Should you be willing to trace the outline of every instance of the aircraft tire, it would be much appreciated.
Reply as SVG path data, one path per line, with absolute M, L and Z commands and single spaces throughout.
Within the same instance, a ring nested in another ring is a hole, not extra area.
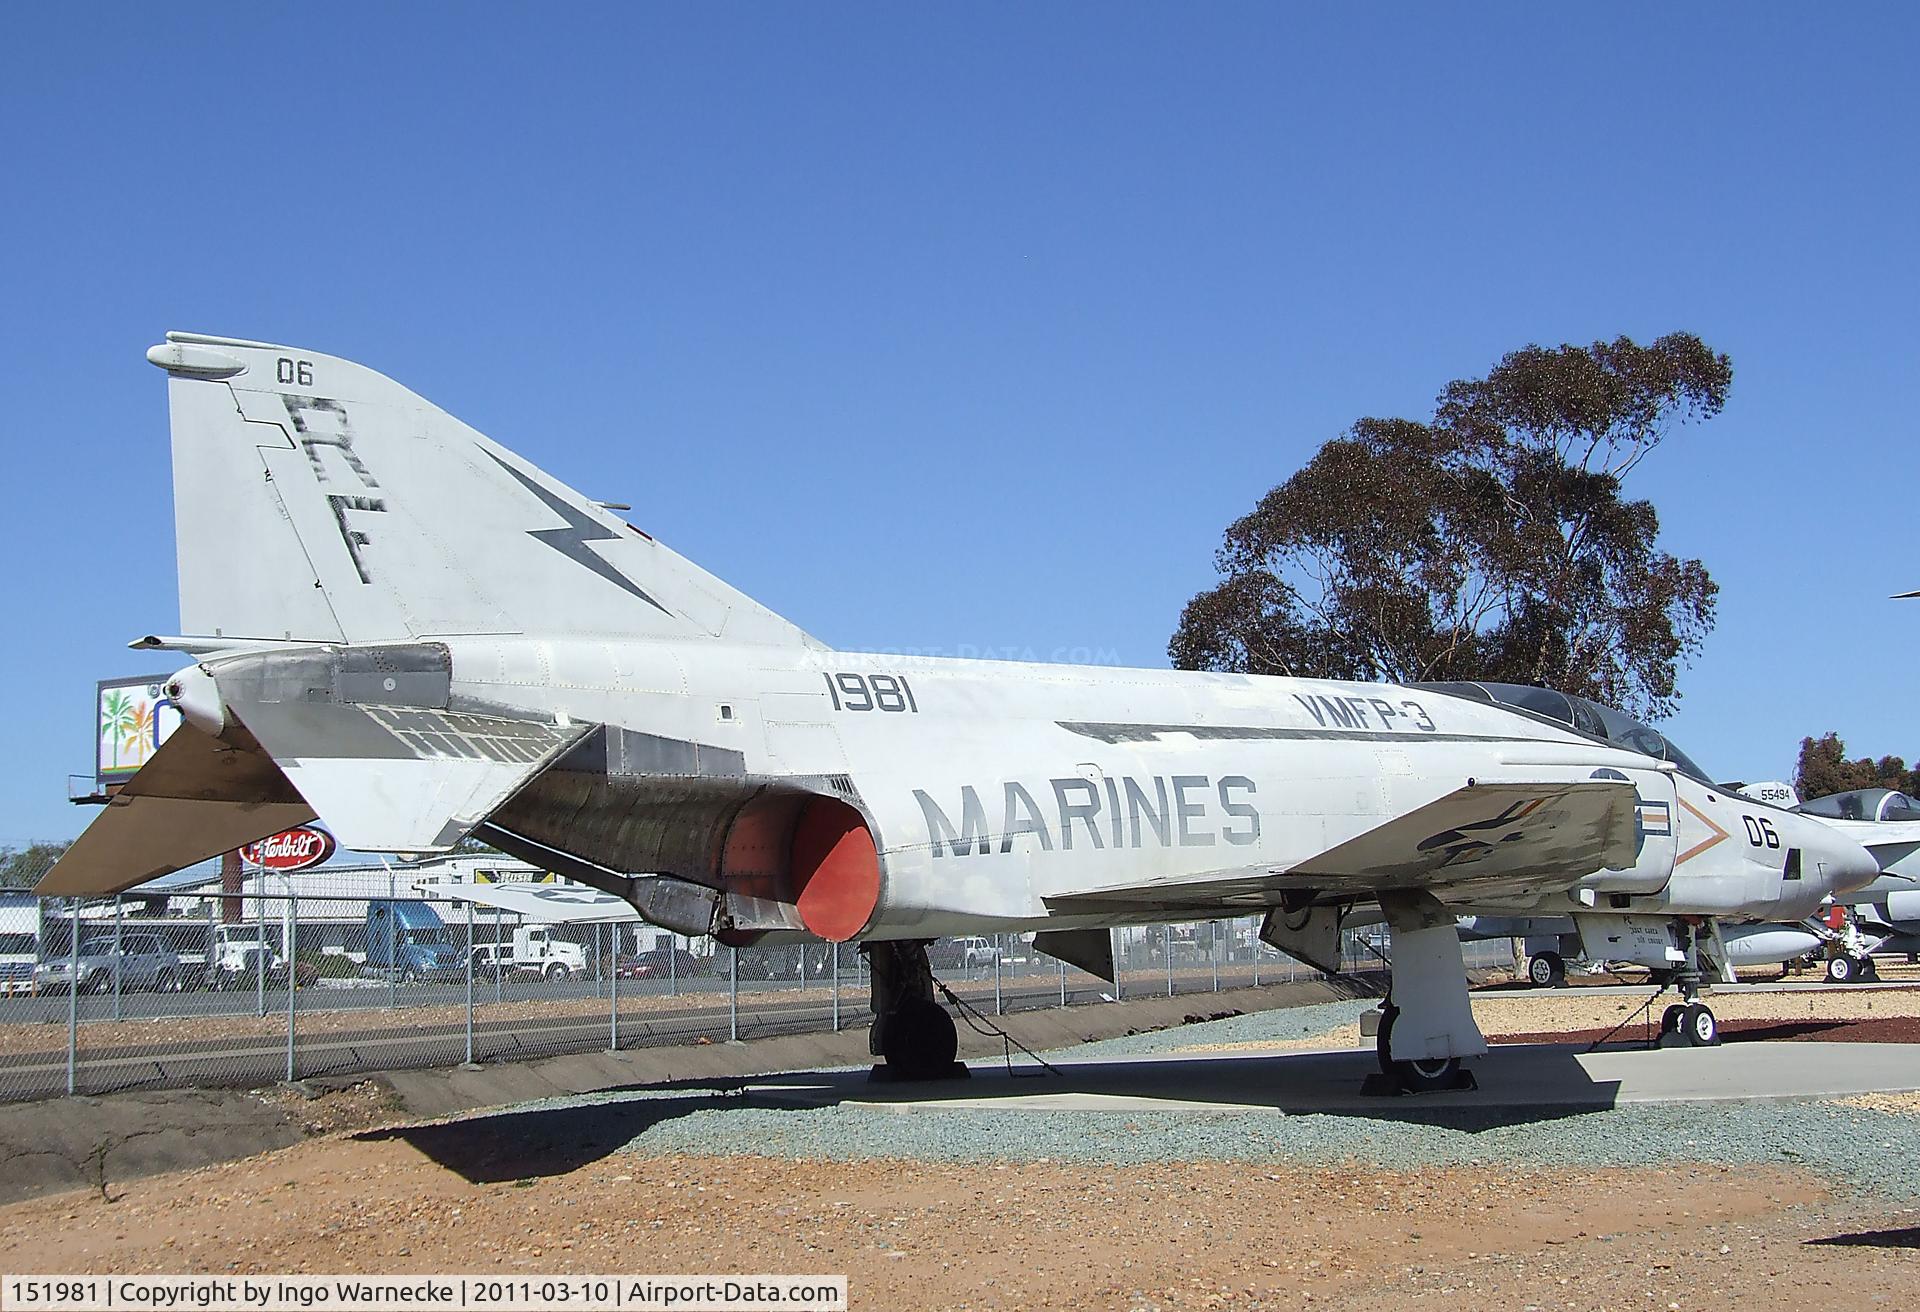
M 1704 1004 L 1696 1002 L 1685 1007 L 1681 1025 L 1682 1032 L 1688 1044 L 1697 1047 L 1716 1046 L 1720 1040 L 1717 1019 L 1712 1011 Z
M 1381 1073 L 1390 1078 L 1397 1078 L 1390 1052 L 1390 1038 L 1394 1022 L 1400 1010 L 1389 1001 L 1382 1008 L 1382 1012 L 1376 1035 L 1376 1056 Z
M 1679 1033 L 1686 1009 L 1684 1005 L 1676 1004 L 1668 1007 L 1663 1014 L 1661 1029 L 1662 1035 Z
M 1877 964 L 1871 956 L 1864 956 L 1860 959 L 1859 978 L 1864 982 L 1877 982 L 1879 978 L 1877 970 Z
M 898 1077 L 913 1080 L 941 1078 L 951 1073 L 957 1054 L 957 1032 L 951 1016 L 937 1003 L 916 1000 L 908 1003 L 888 1018 L 882 1054 L 889 1069 Z
M 1533 956 L 1528 963 L 1528 979 L 1534 987 L 1550 988 L 1564 986 L 1566 974 L 1564 959 L 1557 953 L 1544 952 Z
M 1392 1075 L 1404 1091 L 1411 1093 L 1430 1092 L 1457 1088 L 1460 1078 L 1461 1061 L 1456 1057 L 1415 1061 L 1393 1061 Z
M 1847 956 L 1835 956 L 1827 960 L 1825 976 L 1827 982 L 1842 984 L 1855 982 L 1858 966 L 1854 958 Z
M 1421 1060 L 1397 1060 L 1391 1056 L 1391 1034 L 1399 1009 L 1390 1003 L 1384 1007 L 1377 1035 L 1376 1053 L 1381 1071 L 1404 1091 L 1410 1093 L 1422 1093 L 1457 1088 L 1459 1083 L 1461 1066 L 1460 1059 L 1456 1057 Z

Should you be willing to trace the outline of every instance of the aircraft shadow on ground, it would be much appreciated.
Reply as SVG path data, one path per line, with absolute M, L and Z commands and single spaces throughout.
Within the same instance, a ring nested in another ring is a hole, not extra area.
M 1809 1019 L 1805 1020 L 1758 1023 L 1722 1024 L 1721 1041 L 1730 1044 L 1794 1039 L 1833 1032 L 1857 1029 L 1862 1022 L 1854 1020 Z M 1595 1031 L 1588 1042 L 1597 1042 L 1600 1050 L 1611 1051 L 1644 1049 L 1650 1046 L 1650 1039 L 1644 1027 L 1637 1026 L 1610 1034 Z
M 562 1175 L 613 1154 L 652 1126 L 695 1112 L 745 1104 L 724 1096 L 738 1089 L 742 1081 L 728 1080 L 640 1086 L 606 1091 L 617 1096 L 621 1092 L 684 1090 L 684 1096 L 662 1096 L 481 1113 L 451 1121 L 377 1129 L 352 1136 L 359 1142 L 402 1141 L 472 1184 L 498 1183 Z
M 1550 1121 L 1613 1107 L 1618 1102 L 1619 1081 L 1594 1079 L 1576 1060 L 1582 1049 L 1561 1044 L 1497 1049 L 1471 1067 L 1482 1088 L 1441 1094 L 1385 1096 L 1362 1093 L 1362 1085 L 1378 1068 L 1371 1051 L 1214 1057 L 1204 1061 L 1150 1058 L 1074 1063 L 1058 1067 L 1059 1075 L 1023 1065 L 1013 1077 L 986 1061 L 973 1062 L 974 1079 L 918 1084 L 869 1084 L 857 1076 L 836 1076 L 788 1101 L 815 1103 L 989 1103 L 1001 1099 L 1086 1095 L 1129 1100 L 1114 1112 L 1170 1110 L 1284 1112 L 1439 1125 L 1469 1131 Z
M 1544 1046 L 1500 1049 L 1476 1066 L 1483 1090 L 1423 1096 L 1369 1096 L 1359 1093 L 1363 1079 L 1376 1068 L 1371 1053 L 1258 1054 L 1187 1061 L 1148 1058 L 1063 1065 L 1057 1075 L 1026 1065 L 1010 1077 L 985 1060 L 973 1062 L 975 1078 L 910 1084 L 869 1083 L 863 1073 L 806 1073 L 750 1079 L 687 1081 L 608 1090 L 608 1101 L 481 1113 L 452 1121 L 385 1128 L 355 1135 L 362 1142 L 401 1141 L 471 1183 L 498 1183 L 562 1175 L 616 1153 L 652 1126 L 700 1111 L 767 1109 L 797 1113 L 858 1103 L 990 1104 L 999 1099 L 1081 1094 L 1129 1099 L 1111 1115 L 1169 1112 L 1319 1114 L 1440 1126 L 1471 1133 L 1565 1118 L 1615 1106 L 1618 1082 L 1592 1079 L 1576 1060 L 1578 1048 Z M 621 1099 L 619 1093 L 644 1091 L 655 1097 Z M 1048 1111 L 1022 1110 L 1013 1114 L 1044 1116 Z
M 1852 1232 L 1808 1240 L 1807 1244 L 1811 1246 L 1833 1246 L 1920 1249 L 1920 1227 L 1906 1227 L 1870 1231 Z

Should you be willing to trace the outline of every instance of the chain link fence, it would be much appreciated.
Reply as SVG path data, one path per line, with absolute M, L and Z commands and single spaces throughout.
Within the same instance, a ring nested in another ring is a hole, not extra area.
M 855 947 L 814 942 L 731 949 L 632 923 L 547 923 L 450 895 L 403 866 L 283 875 L 261 870 L 109 899 L 41 899 L 21 890 L 0 893 L 0 1100 L 159 1087 L 259 1085 L 314 1076 L 521 1059 L 597 1050 L 735 1040 L 864 1025 L 870 1016 L 866 959 Z M 992 1014 L 1148 996 L 1212 992 L 1319 975 L 1259 941 L 1257 918 L 1113 930 L 1118 980 L 1112 984 L 1034 951 L 1030 934 L 941 939 L 929 950 L 938 978 L 978 1010 Z M 1366 931 L 1348 936 L 1345 964 L 1354 974 L 1384 969 L 1384 934 Z M 1506 944 L 1467 944 L 1470 965 L 1507 964 Z

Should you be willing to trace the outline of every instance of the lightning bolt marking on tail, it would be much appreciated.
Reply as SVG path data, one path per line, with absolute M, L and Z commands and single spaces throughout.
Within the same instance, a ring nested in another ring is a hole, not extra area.
M 664 613 L 672 613 L 585 544 L 593 541 L 616 540 L 621 536 L 553 494 L 491 452 L 487 452 L 490 458 L 564 521 L 566 526 L 561 528 L 527 531 L 529 535 Z

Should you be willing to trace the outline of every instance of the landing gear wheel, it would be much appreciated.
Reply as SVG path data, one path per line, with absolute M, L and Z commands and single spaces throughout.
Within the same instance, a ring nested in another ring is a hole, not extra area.
M 1534 986 L 1544 988 L 1564 986 L 1566 975 L 1565 961 L 1558 953 L 1544 952 L 1535 955 L 1530 959 L 1528 967 L 1528 979 Z
M 1415 1060 L 1397 1060 L 1391 1056 L 1391 1034 L 1399 1009 L 1388 1003 L 1383 1010 L 1377 1034 L 1376 1054 L 1382 1073 L 1397 1083 L 1400 1088 L 1411 1094 L 1460 1088 L 1461 1061 L 1456 1057 Z
M 1404 1090 L 1410 1093 L 1441 1091 L 1459 1087 L 1461 1063 L 1457 1057 L 1412 1061 L 1394 1061 L 1392 1075 Z
M 1718 1023 L 1714 1013 L 1705 1004 L 1695 1002 L 1686 1006 L 1681 1021 L 1681 1032 L 1690 1046 L 1701 1047 L 1718 1045 L 1719 1039 Z
M 1871 956 L 1864 956 L 1859 959 L 1859 965 L 1858 976 L 1864 982 L 1877 982 L 1879 978 L 1875 961 Z
M 1832 983 L 1854 983 L 1859 969 L 1857 959 L 1847 956 L 1836 956 L 1828 959 L 1826 966 L 1826 981 Z
M 913 999 L 888 1018 L 882 1053 L 889 1069 L 899 1078 L 918 1080 L 940 1078 L 951 1073 L 957 1054 L 957 1032 L 951 1016 L 939 1004 Z
M 1683 1005 L 1676 1004 L 1668 1007 L 1663 1014 L 1661 1026 L 1661 1035 L 1665 1035 L 1678 1033 L 1681 1027 L 1686 1009 Z
M 1400 1010 L 1390 1002 L 1383 1005 L 1376 1035 L 1376 1056 L 1381 1073 L 1391 1078 L 1395 1077 L 1394 1065 L 1390 1056 L 1390 1038 L 1394 1022 Z

